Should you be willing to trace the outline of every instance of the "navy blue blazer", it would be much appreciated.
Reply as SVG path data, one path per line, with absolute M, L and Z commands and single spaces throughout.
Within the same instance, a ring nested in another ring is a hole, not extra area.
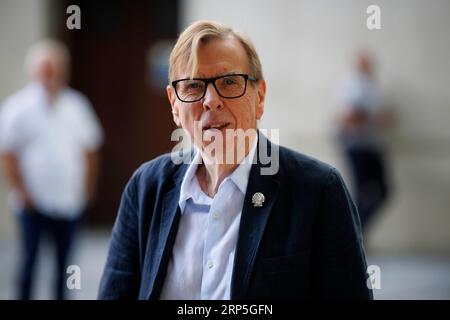
M 341 177 L 337 170 L 324 163 L 286 148 L 272 144 L 265 136 L 259 133 L 259 141 L 256 155 L 258 160 L 252 166 L 242 211 L 231 283 L 231 299 L 373 299 L 372 292 L 367 286 L 366 264 L 357 210 Z M 175 164 L 169 155 L 164 155 L 142 165 L 133 175 L 125 188 L 112 234 L 109 251 L 99 290 L 99 299 L 158 299 L 165 277 L 176 235 L 181 213 L 178 204 L 181 184 L 188 164 Z M 273 152 L 279 150 L 279 171 L 273 175 L 262 175 L 260 169 L 264 167 L 258 155 L 260 143 L 266 143 Z M 262 207 L 254 207 L 252 197 L 257 191 L 265 194 L 265 201 Z

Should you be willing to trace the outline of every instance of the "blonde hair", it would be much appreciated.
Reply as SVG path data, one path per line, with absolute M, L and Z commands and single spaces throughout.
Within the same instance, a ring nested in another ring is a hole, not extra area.
M 262 66 L 258 55 L 253 44 L 247 36 L 221 23 L 213 21 L 202 20 L 193 23 L 180 34 L 176 43 L 170 55 L 169 64 L 169 72 L 168 77 L 170 82 L 174 80 L 175 74 L 182 66 L 189 70 L 190 77 L 193 78 L 198 69 L 198 50 L 200 45 L 208 42 L 214 39 L 224 39 L 228 37 L 232 37 L 238 40 L 242 45 L 247 55 L 250 69 L 253 77 L 259 80 L 263 79 Z

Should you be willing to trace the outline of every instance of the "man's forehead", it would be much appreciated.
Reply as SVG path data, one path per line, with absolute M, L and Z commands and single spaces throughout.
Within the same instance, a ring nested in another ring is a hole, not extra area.
M 233 38 L 227 38 L 225 39 L 216 39 L 203 44 L 199 45 L 197 53 L 197 57 L 200 63 L 205 64 L 219 64 L 223 62 L 239 64 L 244 63 L 247 59 L 246 51 L 242 45 L 237 39 Z
M 220 70 L 222 71 L 200 71 L 196 72 L 193 78 L 212 78 L 219 77 L 224 75 L 241 74 L 248 74 L 250 73 L 246 70 L 242 70 L 242 68 L 236 68 L 232 69 L 224 68 Z M 186 72 L 180 72 L 177 77 L 177 78 L 182 79 L 187 78 L 191 78 L 191 76 L 188 71 L 184 71 Z
M 231 74 L 249 74 L 250 71 L 247 63 L 238 63 L 238 61 L 230 63 L 230 61 L 219 61 L 216 63 L 210 64 L 203 63 L 200 59 L 198 62 L 197 69 L 194 75 L 194 78 L 211 78 Z M 179 78 L 191 78 L 191 71 L 187 68 L 183 68 L 177 72 Z M 185 66 L 187 64 L 181 64 Z
M 200 45 L 197 52 L 197 69 L 194 75 L 197 78 L 208 78 L 235 73 L 250 73 L 247 55 L 244 48 L 238 39 L 230 37 L 220 39 L 214 39 Z M 184 61 L 178 64 L 179 70 L 175 73 L 179 76 L 176 78 L 190 78 L 192 69 L 190 71 L 187 62 L 188 58 L 186 55 Z
M 228 68 L 224 67 L 226 68 L 222 68 L 214 70 L 200 70 L 200 68 L 196 74 L 195 73 L 195 78 L 211 78 L 220 76 L 224 75 L 235 74 L 239 74 L 246 73 L 246 71 L 240 69 L 243 69 L 241 68 Z M 188 74 L 185 75 L 188 77 Z

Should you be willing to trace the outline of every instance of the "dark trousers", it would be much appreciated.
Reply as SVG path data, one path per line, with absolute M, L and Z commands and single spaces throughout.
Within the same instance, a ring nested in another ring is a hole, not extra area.
M 386 179 L 385 167 L 381 153 L 378 150 L 366 148 L 347 148 L 346 153 L 347 159 L 350 165 L 353 177 L 355 190 L 355 199 L 358 209 L 362 227 L 364 229 L 372 218 L 376 212 L 386 199 L 388 195 L 388 185 Z
M 66 274 L 67 262 L 74 234 L 78 220 L 55 219 L 33 209 L 24 209 L 18 216 L 20 229 L 22 249 L 23 254 L 20 268 L 19 269 L 19 294 L 18 298 L 27 300 L 31 298 L 36 261 L 42 236 L 47 235 L 56 249 L 56 271 L 54 289 L 54 295 L 56 299 L 64 299 L 66 295 L 66 282 L 65 284 Z

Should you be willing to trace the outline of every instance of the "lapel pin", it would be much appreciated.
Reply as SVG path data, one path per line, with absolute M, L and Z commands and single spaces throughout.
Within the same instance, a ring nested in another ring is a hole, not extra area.
M 262 207 L 265 200 L 265 196 L 261 193 L 260 192 L 256 192 L 253 196 L 252 198 L 252 202 L 255 208 L 256 207 Z

